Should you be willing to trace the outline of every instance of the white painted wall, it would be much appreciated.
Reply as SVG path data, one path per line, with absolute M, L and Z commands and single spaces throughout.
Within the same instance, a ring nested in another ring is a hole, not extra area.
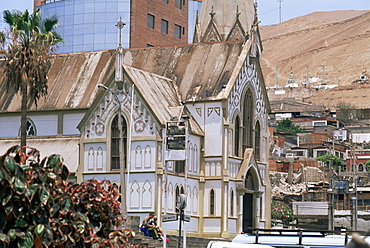
M 215 203 L 219 203 L 217 204 L 215 204 L 215 216 L 221 216 L 221 210 L 222 204 L 218 204 L 222 202 L 221 185 L 222 182 L 219 180 L 209 180 L 205 182 L 204 197 L 204 216 L 211 216 L 209 215 L 210 205 L 209 207 L 210 199 L 210 190 L 213 188 L 215 191 Z
M 84 144 L 84 172 L 90 173 L 91 172 L 106 172 L 107 170 L 107 165 L 106 161 L 107 161 L 106 147 L 106 143 L 88 143 Z
M 17 137 L 18 135 L 19 130 L 20 126 L 20 116 L 14 116 L 12 117 L 1 117 L 0 120 L 0 137 Z
M 31 115 L 27 117 L 34 123 L 36 130 L 38 136 L 57 136 L 58 120 L 58 115 L 41 115 L 33 116 Z M 0 117 L 0 137 L 17 137 L 19 136 L 21 117 L 19 116 L 12 116 L 8 117 Z
M 92 179 L 95 179 L 100 181 L 105 180 L 109 180 L 113 183 L 117 183 L 117 185 L 119 185 L 120 179 L 119 173 L 115 174 L 88 174 L 84 175 L 83 179 L 84 181 Z
M 223 128 L 222 109 L 221 102 L 213 102 L 206 104 L 205 110 L 205 125 L 204 129 L 205 133 L 205 141 L 204 143 L 205 155 L 222 155 L 222 144 L 223 146 L 222 139 L 223 134 L 222 132 Z
M 30 115 L 29 117 L 34 123 L 36 127 L 37 132 L 37 136 L 56 136 L 58 133 L 58 116 L 56 115 L 40 115 L 34 116 Z
M 353 141 L 354 143 L 358 143 L 369 142 L 370 140 L 370 133 L 363 133 L 355 134 L 355 133 L 351 136 L 353 136 Z
M 236 218 L 234 219 L 228 219 L 228 232 L 231 233 L 236 233 L 237 229 L 236 231 L 237 220 Z
M 221 230 L 221 220 L 219 219 L 209 218 L 205 218 L 204 221 L 204 232 L 220 232 Z
M 131 151 L 131 171 L 146 171 L 150 170 L 152 171 L 156 169 L 156 141 L 134 141 L 132 142 Z
M 127 180 L 128 184 L 127 196 L 128 202 L 127 200 L 128 211 L 154 211 L 155 207 L 156 194 L 155 175 L 154 173 L 136 173 L 129 175 L 129 179 Z
M 196 136 L 190 136 L 188 140 L 188 154 L 187 152 L 188 158 L 188 165 L 187 163 L 188 169 L 188 175 L 199 175 L 200 169 L 200 156 L 201 152 L 200 137 Z
M 196 103 L 193 105 L 188 105 L 186 106 L 190 112 L 192 116 L 204 131 L 205 115 L 205 103 Z
M 77 126 L 83 118 L 84 114 L 80 113 L 75 113 L 77 114 L 63 114 L 63 135 L 79 135 L 80 133 L 80 132 L 77 128 Z

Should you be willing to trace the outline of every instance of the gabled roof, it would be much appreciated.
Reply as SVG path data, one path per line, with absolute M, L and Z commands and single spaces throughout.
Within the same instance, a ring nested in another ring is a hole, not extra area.
M 173 117 L 173 108 L 169 108 L 179 106 L 181 101 L 177 92 L 177 87 L 172 80 L 158 75 L 124 65 L 124 70 L 127 74 L 134 84 L 136 89 L 143 95 L 143 100 L 145 100 L 162 124 L 169 120 Z
M 181 101 L 220 100 L 219 94 L 228 82 L 234 70 L 243 49 L 244 41 L 230 41 L 226 42 L 187 45 L 173 47 L 137 49 L 128 49 L 124 51 L 124 63 L 130 67 L 141 70 L 135 72 L 131 69 L 132 76 L 137 82 L 143 79 L 157 81 L 161 77 L 168 78 L 164 81 L 172 80 L 176 84 Z M 39 99 L 37 110 L 31 99 L 28 105 L 31 111 L 39 110 L 48 111 L 75 109 L 88 109 L 97 96 L 98 89 L 97 84 L 104 84 L 114 78 L 115 62 L 115 51 L 100 51 L 94 52 L 54 55 L 50 57 L 51 67 L 48 76 L 48 95 Z M 0 112 L 20 112 L 21 94 L 7 93 L 4 81 L 3 67 L 5 63 L 0 61 L 0 104 Z M 172 88 L 168 93 L 172 96 L 169 105 L 174 102 L 174 93 Z M 157 96 L 163 98 L 163 94 L 159 91 Z M 151 92 L 153 98 L 154 92 Z
M 85 109 L 90 107 L 97 94 L 98 90 L 96 86 L 101 83 L 104 84 L 114 74 L 115 51 L 100 51 L 98 52 L 81 53 L 57 55 L 50 56 L 51 67 L 48 76 L 48 94 L 46 98 L 41 97 L 36 108 L 35 104 L 30 100 L 28 106 L 30 110 L 54 110 L 77 109 Z M 15 94 L 12 92 L 7 93 L 2 66 L 6 63 L 0 61 L 0 96 L 0 112 L 18 112 L 21 108 L 21 98 L 19 93 Z
M 124 63 L 129 66 L 160 75 L 173 80 L 176 84 L 182 101 L 219 100 L 218 95 L 223 89 L 228 82 L 238 61 L 244 45 L 244 41 L 231 41 L 227 42 L 206 43 L 172 47 L 140 49 L 133 49 L 125 50 L 124 56 Z

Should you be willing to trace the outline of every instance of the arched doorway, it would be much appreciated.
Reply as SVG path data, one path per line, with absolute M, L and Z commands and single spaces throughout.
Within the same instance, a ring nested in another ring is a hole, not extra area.
M 247 232 L 248 228 L 252 228 L 254 223 L 254 208 L 255 210 L 254 196 L 253 194 L 255 190 L 255 184 L 253 176 L 250 172 L 250 170 L 248 170 L 247 174 L 246 172 L 245 180 L 244 184 L 245 192 L 243 196 L 243 209 L 242 228 L 243 232 Z

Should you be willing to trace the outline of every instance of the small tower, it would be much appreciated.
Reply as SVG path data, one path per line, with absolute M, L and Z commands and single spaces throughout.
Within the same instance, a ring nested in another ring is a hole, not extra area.
M 194 41 L 203 42 L 227 41 L 234 40 L 244 40 L 248 39 L 248 32 L 255 23 L 256 19 L 256 6 L 253 0 L 203 0 L 199 16 L 197 19 L 197 25 L 195 30 Z
M 115 75 L 115 81 L 118 82 L 122 82 L 123 80 L 123 67 L 122 69 L 123 63 L 123 57 L 122 38 L 122 30 L 126 23 L 122 22 L 122 18 L 120 16 L 120 20 L 117 22 L 116 26 L 119 30 L 119 44 L 117 49 L 116 50 L 116 56 Z

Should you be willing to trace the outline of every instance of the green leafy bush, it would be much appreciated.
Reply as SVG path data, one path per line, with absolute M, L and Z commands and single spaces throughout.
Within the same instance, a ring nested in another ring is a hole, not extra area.
M 300 133 L 307 133 L 307 131 L 299 126 L 293 124 L 293 122 L 289 119 L 278 120 L 277 123 L 276 130 L 283 133 L 289 133 L 293 134 Z
M 132 234 L 131 230 L 125 229 L 120 229 L 123 221 L 120 212 L 119 193 L 116 186 L 107 181 L 90 180 L 80 184 L 68 181 L 69 171 L 63 163 L 63 158 L 59 155 L 52 155 L 40 161 L 39 152 L 35 149 L 28 148 L 24 151 L 18 146 L 13 146 L 0 159 L 0 247 L 38 248 L 47 247 L 126 247 L 128 239 Z
M 282 221 L 283 224 L 288 224 L 293 221 L 295 219 L 292 208 L 285 203 L 281 201 L 272 200 L 271 209 L 271 219 L 276 221 L 278 220 Z
M 330 166 L 332 166 L 338 173 L 340 167 L 341 169 L 341 171 L 345 171 L 345 163 L 339 158 L 333 154 L 328 154 L 327 152 L 327 154 L 317 157 L 316 158 L 317 161 L 322 161 L 325 165 Z

